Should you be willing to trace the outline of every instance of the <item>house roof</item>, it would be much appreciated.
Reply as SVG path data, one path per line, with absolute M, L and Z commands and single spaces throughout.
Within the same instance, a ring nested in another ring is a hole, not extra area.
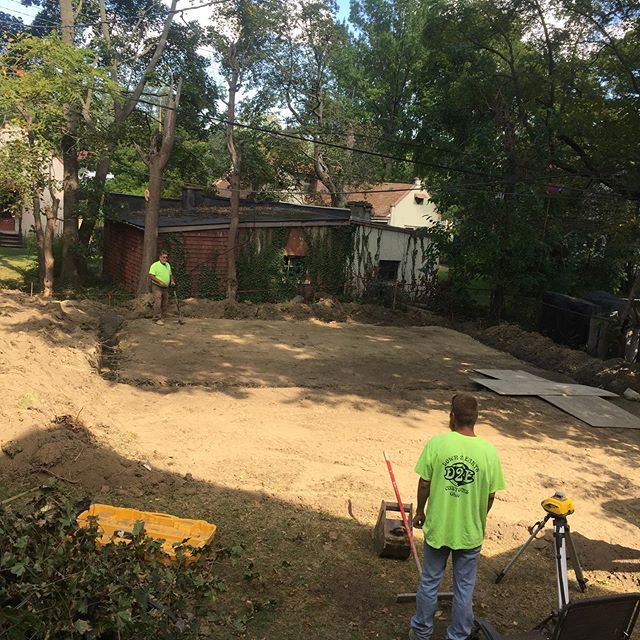
M 396 205 L 409 193 L 418 189 L 414 183 L 400 183 L 387 182 L 373 185 L 370 191 L 361 194 L 361 199 L 372 204 L 372 218 L 375 220 L 383 219 L 388 220 L 391 214 L 391 208 Z
M 217 180 L 214 185 L 218 196 L 226 198 L 230 198 L 232 193 L 230 182 L 225 178 Z M 243 199 L 247 198 L 252 191 L 249 189 L 240 189 L 240 198 Z
M 404 183 L 386 182 L 369 186 L 368 188 L 362 187 L 354 188 L 353 192 L 347 192 L 348 200 L 353 201 L 364 201 L 370 203 L 372 207 L 372 220 L 379 221 L 388 222 L 391 214 L 391 208 L 399 203 L 408 193 L 415 191 L 420 188 L 413 183 Z M 330 203 L 330 198 L 327 187 L 320 183 L 320 190 L 319 194 L 323 202 Z M 417 195 L 421 197 L 429 197 L 421 191 Z
M 350 210 L 325 207 L 287 205 L 286 203 L 258 203 L 248 202 L 241 205 L 240 214 L 240 226 L 285 226 L 324 225 L 331 226 L 347 224 L 351 221 Z M 168 232 L 176 229 L 185 230 L 197 230 L 218 227 L 223 228 L 228 227 L 230 220 L 228 205 L 204 207 L 186 211 L 180 208 L 161 209 L 159 219 L 159 232 Z M 119 216 L 119 220 L 138 229 L 144 229 L 144 212 L 133 212 Z

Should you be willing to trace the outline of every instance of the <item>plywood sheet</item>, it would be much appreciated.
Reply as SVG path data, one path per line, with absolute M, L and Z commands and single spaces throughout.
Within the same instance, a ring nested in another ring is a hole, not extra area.
M 489 377 L 505 380 L 545 380 L 542 378 L 523 370 L 507 369 L 475 369 L 476 372 Z
M 480 373 L 491 376 L 497 379 L 471 378 L 476 382 L 493 390 L 502 395 L 554 395 L 585 396 L 618 397 L 615 393 L 596 387 L 570 383 L 561 383 L 548 380 L 521 370 L 493 369 L 475 369 Z
M 488 388 L 501 395 L 510 396 L 524 396 L 551 395 L 555 392 L 553 388 L 550 384 L 545 384 L 544 380 L 537 381 L 519 380 L 514 381 L 485 378 L 474 378 L 472 380 L 477 383 Z
M 632 429 L 640 429 L 640 418 L 628 412 L 614 404 L 599 397 L 577 397 L 550 395 L 542 395 L 541 398 L 593 427 L 602 427 Z

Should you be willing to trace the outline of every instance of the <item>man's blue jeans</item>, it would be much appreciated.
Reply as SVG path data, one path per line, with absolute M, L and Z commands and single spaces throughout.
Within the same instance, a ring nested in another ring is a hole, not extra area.
M 481 547 L 467 550 L 452 550 L 446 546 L 436 550 L 425 543 L 424 552 L 423 570 L 416 599 L 417 607 L 416 613 L 410 623 L 417 640 L 432 640 L 434 616 L 437 608 L 437 595 L 444 573 L 449 553 L 453 559 L 453 598 L 451 622 L 447 630 L 447 640 L 467 640 L 471 632 L 473 624 L 473 616 L 472 599 L 477 571 L 477 560 Z

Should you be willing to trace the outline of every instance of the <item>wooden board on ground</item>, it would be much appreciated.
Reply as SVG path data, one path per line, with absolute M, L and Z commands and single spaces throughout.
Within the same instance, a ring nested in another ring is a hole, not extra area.
M 542 395 L 541 398 L 555 406 L 594 427 L 602 427 L 632 429 L 640 429 L 640 419 L 601 397 L 576 397 L 552 395 Z
M 618 397 L 615 393 L 600 388 L 577 384 L 556 382 L 539 377 L 521 370 L 487 369 L 475 369 L 481 373 L 487 375 L 494 376 L 494 378 L 472 378 L 473 381 L 489 388 L 501 395 L 552 395 L 585 396 Z
M 475 369 L 475 371 L 483 375 L 493 378 L 504 380 L 545 380 L 542 378 L 523 370 L 507 369 Z

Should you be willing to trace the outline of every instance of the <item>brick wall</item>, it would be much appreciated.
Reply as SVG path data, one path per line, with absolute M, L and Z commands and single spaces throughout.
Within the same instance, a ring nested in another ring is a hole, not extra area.
M 213 257 L 217 255 L 216 266 L 216 271 L 220 285 L 223 289 L 226 285 L 227 271 L 227 257 L 226 252 L 228 233 L 228 229 L 211 229 L 209 230 L 185 232 L 177 235 L 181 236 L 186 256 L 186 269 L 191 274 L 192 282 L 192 295 L 198 296 L 198 282 L 203 271 L 210 269 Z M 162 242 L 162 235 L 158 241 Z
M 131 292 L 136 292 L 142 252 L 143 231 L 119 222 L 106 221 L 105 225 L 104 238 L 104 259 L 103 272 L 107 279 Z M 192 288 L 191 295 L 198 296 L 198 284 L 202 273 L 211 269 L 212 258 L 216 257 L 216 270 L 221 290 L 226 289 L 227 267 L 227 247 L 228 229 L 217 229 L 213 229 L 170 234 L 181 238 L 186 257 L 186 270 L 191 275 Z M 263 228 L 256 230 L 242 227 L 239 231 L 237 250 L 241 251 L 243 246 L 251 236 L 254 242 L 267 243 L 271 241 L 271 229 Z M 290 231 L 285 254 L 297 256 L 306 255 L 307 248 L 301 228 L 293 227 Z M 167 246 L 163 241 L 164 234 L 160 233 L 158 239 L 158 247 Z M 180 274 L 175 267 L 176 279 L 180 279 Z
M 142 253 L 143 231 L 117 222 L 106 221 L 104 231 L 104 246 L 103 269 L 104 276 L 113 283 L 121 286 L 132 293 L 136 293 Z

